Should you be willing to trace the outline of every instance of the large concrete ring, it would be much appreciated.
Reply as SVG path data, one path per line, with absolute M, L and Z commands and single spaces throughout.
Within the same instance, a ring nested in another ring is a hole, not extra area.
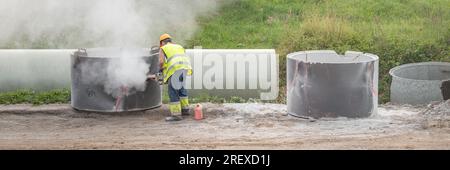
M 303 51 L 289 54 L 287 58 L 287 102 L 289 114 L 300 117 L 311 117 L 315 118 L 326 117 L 346 117 L 357 118 L 368 117 L 377 111 L 378 95 L 378 56 L 366 53 L 348 51 L 343 55 L 339 55 L 333 51 Z
M 390 74 L 392 77 L 392 81 L 390 91 L 390 97 L 391 103 L 400 104 L 405 104 L 418 105 L 427 104 L 433 101 L 442 101 L 443 99 L 441 91 L 441 87 L 442 83 L 446 80 L 450 80 L 450 63 L 446 62 L 425 62 L 421 63 L 406 64 L 396 67 L 390 70 Z

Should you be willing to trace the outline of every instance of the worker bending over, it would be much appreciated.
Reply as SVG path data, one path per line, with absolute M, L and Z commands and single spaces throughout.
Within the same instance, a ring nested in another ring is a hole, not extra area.
M 171 116 L 166 117 L 166 121 L 177 121 L 182 120 L 182 116 L 186 116 L 189 115 L 189 107 L 188 94 L 185 88 L 186 82 L 186 76 L 192 75 L 192 68 L 190 62 L 190 58 L 186 55 L 185 50 L 181 45 L 176 44 L 172 42 L 172 37 L 168 34 L 164 34 L 160 36 L 160 50 L 159 55 L 160 67 L 163 73 L 163 82 L 168 84 L 168 93 L 170 100 L 169 108 Z

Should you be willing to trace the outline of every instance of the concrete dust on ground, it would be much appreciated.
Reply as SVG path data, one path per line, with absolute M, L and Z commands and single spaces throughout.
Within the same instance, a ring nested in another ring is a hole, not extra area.
M 429 104 L 427 110 L 421 113 L 422 119 L 422 126 L 425 128 L 450 128 L 450 100 L 448 100 L 445 102 L 438 103 L 440 102 Z
M 446 126 L 433 126 L 433 128 L 423 128 L 424 115 L 430 111 L 430 107 L 420 107 L 389 105 L 380 105 L 377 114 L 365 119 L 327 118 L 313 121 L 293 117 L 288 115 L 286 105 L 278 104 L 245 103 L 240 104 L 217 104 L 203 103 L 205 119 L 198 122 L 191 117 L 179 122 L 165 122 L 164 118 L 168 113 L 168 108 L 163 107 L 143 112 L 123 113 L 92 113 L 73 111 L 69 105 L 45 105 L 41 106 L 19 105 L 0 106 L 0 149 L 450 149 L 450 128 Z

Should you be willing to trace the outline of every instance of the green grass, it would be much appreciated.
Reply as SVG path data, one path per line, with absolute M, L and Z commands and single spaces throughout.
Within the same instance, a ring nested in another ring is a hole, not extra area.
M 52 104 L 58 103 L 63 104 L 70 102 L 70 89 L 57 89 L 55 90 L 38 92 L 31 90 L 19 90 L 10 92 L 0 93 L 0 105 L 21 104 L 31 104 L 35 105 Z M 258 100 L 251 99 L 247 100 L 240 97 L 223 98 L 216 96 L 210 96 L 205 94 L 203 95 L 199 95 L 198 97 L 190 98 L 190 104 L 209 102 L 214 103 L 240 103 L 253 102 Z M 165 104 L 169 103 L 169 97 L 167 93 L 167 88 L 164 88 L 164 94 L 163 92 L 162 102 Z
M 216 96 L 211 96 L 207 94 L 200 94 L 195 97 L 190 97 L 189 100 L 191 104 L 200 103 L 210 102 L 213 103 L 242 103 L 258 101 L 255 99 L 250 99 L 246 100 L 240 97 L 234 96 L 229 98 L 225 98 Z M 168 94 L 167 90 L 167 86 L 166 84 L 163 88 L 163 91 L 162 102 L 165 104 L 169 103 L 170 100 Z
M 342 53 L 348 50 L 367 52 L 380 56 L 380 77 L 379 96 L 381 102 L 387 102 L 389 98 L 389 91 L 390 77 L 388 73 L 389 69 L 405 63 L 429 61 L 450 61 L 449 51 L 450 45 L 450 0 L 315 0 L 301 0 L 297 1 L 289 0 L 241 0 L 232 2 L 222 8 L 217 14 L 199 19 L 201 28 L 192 39 L 187 42 L 187 47 L 201 46 L 205 48 L 275 48 L 280 57 L 280 94 L 278 102 L 285 103 L 285 56 L 289 53 L 297 51 L 330 49 Z
M 30 90 L 21 90 L 10 92 L 4 93 L 0 93 L 0 104 L 20 104 L 25 103 L 29 104 L 38 105 L 56 103 L 68 103 L 70 100 L 70 90 L 66 89 L 60 89 L 58 90 L 54 90 L 43 92 L 37 92 Z

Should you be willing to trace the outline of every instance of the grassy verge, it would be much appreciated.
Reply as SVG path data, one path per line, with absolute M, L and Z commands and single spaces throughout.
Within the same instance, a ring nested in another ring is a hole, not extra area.
M 43 104 L 60 103 L 68 103 L 70 100 L 70 90 L 66 89 L 61 89 L 57 90 L 53 90 L 44 92 L 38 92 L 30 90 L 20 90 L 12 92 L 2 93 L 0 93 L 0 104 L 24 104 L 22 103 L 29 104 L 39 105 Z
M 380 102 L 387 102 L 389 98 L 389 91 L 390 77 L 388 73 L 389 69 L 405 63 L 429 61 L 450 61 L 449 51 L 450 45 L 450 0 L 310 0 L 293 1 L 289 0 L 275 0 L 271 1 L 253 0 L 240 0 L 231 3 L 223 7 L 217 14 L 200 19 L 201 29 L 196 33 L 194 38 L 187 42 L 188 47 L 199 46 L 206 48 L 275 48 L 280 57 L 280 94 L 278 102 L 285 103 L 285 56 L 289 53 L 297 51 L 330 49 L 342 53 L 348 50 L 361 51 L 375 54 L 380 57 L 380 78 L 379 91 Z
M 21 90 L 10 92 L 0 93 L 0 105 L 21 104 L 31 104 L 35 105 L 50 104 L 60 103 L 61 104 L 66 104 L 70 102 L 70 90 L 66 89 L 59 89 L 55 90 L 40 92 L 29 90 Z M 195 103 L 211 102 L 214 103 L 243 103 L 257 101 L 253 99 L 246 100 L 239 97 L 223 98 L 215 96 L 201 95 L 197 97 L 190 98 L 190 103 L 194 104 Z M 165 104 L 169 103 L 169 98 L 166 91 L 163 95 L 163 103 Z

